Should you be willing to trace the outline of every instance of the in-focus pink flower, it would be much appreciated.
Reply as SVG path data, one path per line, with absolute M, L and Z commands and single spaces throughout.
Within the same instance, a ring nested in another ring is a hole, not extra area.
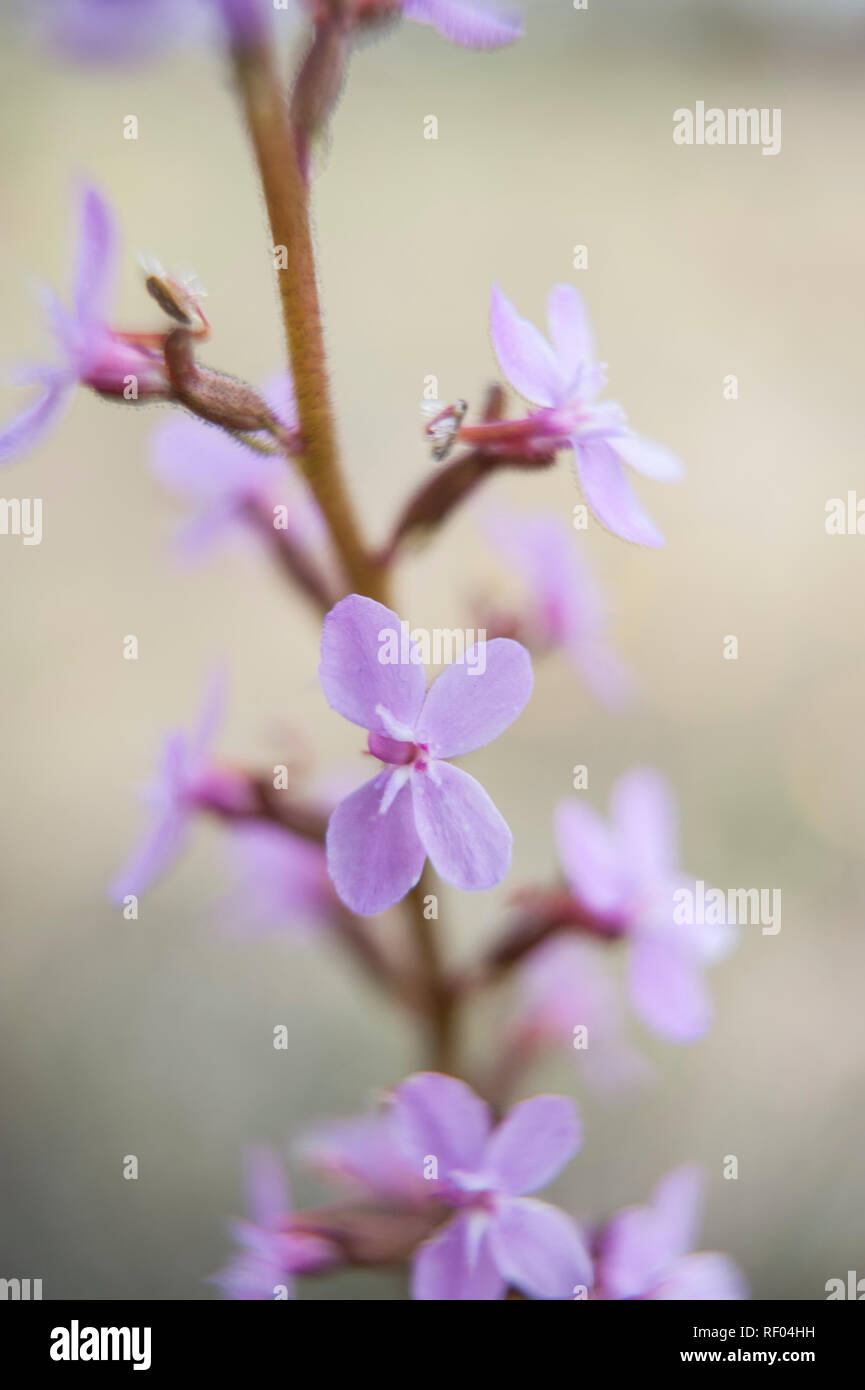
M 302 550 L 310 553 L 324 549 L 327 533 L 321 513 L 304 482 L 286 459 L 251 449 L 223 430 L 186 414 L 178 414 L 157 428 L 151 438 L 151 462 L 154 473 L 164 485 L 192 507 L 193 513 L 178 537 L 180 554 L 190 560 L 198 559 L 221 542 L 274 524 L 278 507 L 281 532 Z M 269 380 L 261 395 L 287 430 L 297 430 L 297 414 L 291 380 L 284 372 Z
M 211 678 L 197 719 L 191 731 L 177 730 L 166 739 L 154 784 L 143 794 L 152 814 L 150 824 L 142 840 L 116 877 L 109 890 L 112 898 L 119 903 L 128 896 L 138 896 L 175 861 L 183 848 L 190 823 L 197 810 L 207 808 L 244 810 L 248 793 L 244 779 L 212 766 L 211 749 L 222 718 L 225 702 L 225 676 L 220 670 Z
M 704 966 L 726 954 L 735 936 L 729 927 L 675 922 L 675 893 L 685 882 L 678 866 L 676 814 L 672 793 L 661 775 L 649 769 L 637 768 L 624 775 L 612 789 L 610 824 L 582 801 L 573 797 L 559 804 L 555 816 L 555 832 L 562 869 L 575 898 L 586 906 L 609 935 L 626 937 L 628 944 L 627 978 L 632 1007 L 647 1026 L 660 1035 L 676 1042 L 689 1042 L 704 1033 L 710 1024 L 711 1008 L 704 980 Z
M 603 1229 L 598 1244 L 595 1298 L 618 1300 L 740 1300 L 748 1298 L 747 1284 L 741 1272 L 729 1256 L 714 1252 L 688 1253 L 694 1245 L 699 1224 L 703 1182 L 700 1170 L 691 1164 L 672 1170 L 657 1186 L 648 1205 L 629 1208 L 613 1216 Z
M 84 188 L 80 201 L 78 253 L 73 277 L 72 306 L 68 309 L 46 288 L 45 301 L 51 329 L 63 361 L 60 365 L 30 367 L 15 373 L 20 382 L 39 386 L 42 392 L 33 405 L 0 430 L 0 463 L 6 462 L 35 447 L 60 414 L 75 386 L 79 383 L 106 395 L 137 400 L 168 399 L 170 392 L 162 355 L 107 327 L 118 236 L 110 206 L 94 188 Z
M 628 672 L 609 642 L 607 618 L 602 595 L 583 557 L 578 552 L 571 529 L 559 515 L 540 513 L 528 515 L 496 510 L 484 514 L 484 530 L 507 564 L 518 572 L 526 585 L 528 601 L 526 612 L 519 625 L 520 633 L 539 650 L 561 650 L 567 655 L 592 693 L 600 700 L 613 704 L 622 702 L 632 685 Z
M 457 1208 L 457 1214 L 419 1248 L 413 1260 L 412 1297 L 422 1300 L 497 1300 L 512 1286 L 534 1299 L 567 1299 L 577 1285 L 592 1285 L 591 1261 L 582 1236 L 575 1224 L 558 1208 L 525 1195 L 547 1185 L 580 1148 L 581 1132 L 575 1105 L 566 1097 L 545 1095 L 519 1103 L 495 1129 L 491 1109 L 462 1081 L 437 1073 L 421 1073 L 408 1078 L 394 1091 L 394 1114 L 405 1152 L 427 1179 L 434 1199 Z
M 319 673 L 326 700 L 337 713 L 368 731 L 368 751 L 386 766 L 377 776 L 339 803 L 330 818 L 327 836 L 328 867 L 339 897 L 353 911 L 368 916 L 399 902 L 418 881 L 427 855 L 442 878 L 467 892 L 490 888 L 502 879 L 510 865 L 512 833 L 477 780 L 445 760 L 474 751 L 495 739 L 518 717 L 530 697 L 533 681 L 530 657 L 520 644 L 503 638 L 475 646 L 445 670 L 427 690 L 420 650 L 414 643 L 400 641 L 403 630 L 396 614 L 377 602 L 355 594 L 340 601 L 327 615 L 323 630 Z M 398 642 L 400 656 L 389 660 Z
M 496 285 L 491 297 L 491 331 L 494 348 L 504 373 L 518 393 L 541 408 L 524 420 L 497 422 L 462 429 L 459 436 L 512 451 L 516 446 L 539 456 L 567 446 L 574 450 L 579 482 L 589 508 L 603 525 L 624 539 L 650 546 L 662 546 L 663 537 L 635 498 L 623 470 L 625 464 L 649 478 L 668 481 L 681 477 L 681 464 L 669 451 L 635 434 L 627 425 L 623 410 L 613 402 L 598 403 L 596 399 L 605 382 L 604 367 L 596 362 L 592 335 L 582 300 L 574 287 L 562 283 L 552 289 L 548 301 L 549 343 L 533 324 L 522 318 Z
M 279 1156 L 272 1149 L 258 1147 L 249 1149 L 245 1157 L 245 1190 L 249 1219 L 232 1221 L 230 1230 L 239 1248 L 222 1270 L 211 1278 L 229 1299 L 243 1301 L 268 1300 L 294 1297 L 294 1275 L 320 1271 L 338 1262 L 338 1253 L 333 1245 L 323 1237 L 292 1229 L 292 1205 L 288 1182 Z
M 560 935 L 532 952 L 520 975 L 521 998 L 509 1030 L 509 1048 L 520 1047 L 527 1055 L 548 1045 L 568 1049 L 573 1060 L 581 1064 L 589 1083 L 600 1092 L 614 1092 L 645 1080 L 652 1074 L 648 1062 L 629 1044 L 615 985 L 601 958 L 601 948 Z

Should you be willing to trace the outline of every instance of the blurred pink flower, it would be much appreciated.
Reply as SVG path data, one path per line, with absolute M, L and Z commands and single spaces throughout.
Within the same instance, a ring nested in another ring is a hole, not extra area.
M 741 1300 L 749 1297 L 745 1279 L 736 1265 L 727 1255 L 711 1252 L 689 1254 L 697 1234 L 703 1185 L 702 1174 L 694 1165 L 685 1165 L 670 1172 L 656 1187 L 648 1205 L 629 1208 L 613 1216 L 603 1229 L 598 1244 L 596 1298 L 619 1300 Z
M 572 798 L 559 804 L 555 816 L 555 831 L 561 865 L 572 892 L 611 933 L 628 941 L 627 982 L 632 1005 L 645 1024 L 660 1035 L 676 1042 L 689 1042 L 707 1031 L 712 1011 L 703 977 L 705 965 L 725 954 L 735 938 L 730 928 L 674 921 L 674 893 L 685 881 L 678 868 L 676 813 L 672 793 L 661 775 L 649 769 L 635 768 L 618 780 L 611 794 L 610 825 L 580 799 Z

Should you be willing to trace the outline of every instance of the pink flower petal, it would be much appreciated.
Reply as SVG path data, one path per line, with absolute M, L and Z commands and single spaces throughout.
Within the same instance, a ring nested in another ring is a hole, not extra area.
M 455 1217 L 437 1233 L 421 1245 L 414 1256 L 412 1274 L 412 1299 L 427 1301 L 490 1301 L 504 1298 L 506 1286 L 492 1259 L 488 1232 L 483 1234 L 478 1242 L 472 1229 L 473 1215 Z
M 330 817 L 326 841 L 328 870 L 339 897 L 351 910 L 364 916 L 383 911 L 402 899 L 420 877 L 426 855 L 414 825 L 411 796 L 407 786 L 402 787 L 387 810 L 381 813 L 382 799 L 391 773 L 386 770 L 340 802 Z
M 713 1252 L 700 1252 L 676 1261 L 649 1297 L 658 1300 L 746 1300 L 749 1296 L 748 1285 L 741 1271 L 728 1256 Z
M 662 535 L 637 501 L 625 477 L 623 468 L 608 442 L 601 438 L 581 442 L 577 437 L 574 441 L 578 478 L 588 507 L 597 518 L 608 530 L 626 540 L 651 547 L 663 547 L 664 541 Z
M 393 1115 L 404 1153 L 422 1175 L 425 1158 L 437 1158 L 440 1181 L 454 1171 L 475 1169 L 480 1160 L 492 1125 L 491 1109 L 465 1082 L 440 1073 L 425 1072 L 413 1075 L 398 1085 L 393 1092 Z
M 651 1203 L 665 1229 L 669 1256 L 671 1260 L 692 1251 L 699 1232 L 705 1175 L 697 1164 L 683 1164 L 670 1172 L 659 1182 L 652 1194 Z
M 152 825 L 119 872 L 109 889 L 109 894 L 113 901 L 120 905 L 127 896 L 139 897 L 156 879 L 160 877 L 181 853 L 189 823 L 189 812 L 171 805 Z
M 677 815 L 675 800 L 668 783 L 660 774 L 651 768 L 638 767 L 632 769 L 617 781 L 611 795 L 611 817 L 622 838 L 628 857 L 637 877 L 650 881 L 672 874 L 678 864 Z
M 522 1102 L 512 1108 L 490 1137 L 484 1153 L 484 1169 L 494 1176 L 500 1189 L 512 1195 L 520 1195 L 545 1187 L 571 1159 L 579 1149 L 582 1136 L 581 1125 L 575 1104 L 565 1096 L 543 1095 Z
M 439 675 L 428 691 L 416 728 L 417 741 L 428 745 L 433 757 L 458 757 L 490 743 L 514 722 L 529 700 L 533 686 L 533 673 L 530 656 L 521 643 L 499 637 L 489 642 L 477 644 L 466 653 L 466 659 L 455 662 Z M 484 665 L 478 664 L 478 657 L 483 657 Z
M 595 352 L 592 332 L 582 298 L 574 287 L 564 282 L 553 287 L 547 300 L 547 314 L 551 340 L 558 360 L 561 373 L 568 384 L 574 384 L 581 366 L 591 367 L 594 363 Z
M 448 763 L 438 762 L 432 765 L 433 772 L 415 772 L 411 780 L 412 796 L 417 833 L 435 869 L 444 880 L 465 891 L 475 891 L 494 887 L 507 873 L 511 861 L 512 837 L 509 828 L 487 793 L 473 777 Z
M 603 818 L 592 808 L 573 798 L 558 804 L 554 817 L 554 830 L 560 863 L 570 887 L 577 898 L 592 910 L 602 915 L 611 915 L 623 910 L 628 900 L 629 879 L 620 847 Z
M 76 321 L 82 327 L 89 324 L 105 323 L 109 315 L 118 242 L 118 238 L 113 211 L 107 201 L 95 188 L 85 187 L 81 196 L 79 243 L 73 279 L 72 299 Z
M 43 395 L 0 430 L 0 465 L 13 460 L 24 453 L 36 447 L 55 421 L 66 403 L 72 385 L 68 373 L 57 370 Z
M 480 49 L 493 49 L 512 43 L 523 33 L 522 22 L 515 17 L 497 11 L 473 0 L 403 0 L 403 16 L 409 20 L 433 27 L 446 39 L 466 47 Z
M 671 1249 L 665 1222 L 651 1206 L 636 1206 L 619 1212 L 611 1218 L 602 1232 L 598 1265 L 600 1282 L 606 1295 L 616 1301 L 645 1296 L 668 1269 L 671 1257 Z
M 610 442 L 618 457 L 626 464 L 644 476 L 659 481 L 679 481 L 684 475 L 684 468 L 678 457 L 664 447 L 629 431 L 626 435 L 613 438 Z
M 577 1286 L 590 1287 L 592 1282 L 592 1264 L 584 1239 L 572 1220 L 555 1207 L 532 1198 L 518 1198 L 502 1201 L 490 1230 L 490 1245 L 497 1267 L 506 1282 L 533 1298 L 563 1300 L 573 1298 Z
M 326 699 L 333 709 L 347 719 L 365 729 L 387 735 L 391 732 L 376 709 L 380 704 L 395 721 L 413 728 L 424 701 L 426 682 L 424 665 L 413 660 L 380 661 L 379 656 L 389 654 L 383 634 L 393 634 L 394 645 L 400 643 L 401 631 L 400 620 L 393 611 L 366 597 L 352 594 L 338 602 L 326 616 L 323 627 L 319 673 Z M 411 646 L 408 651 L 418 654 L 417 646 Z
M 491 297 L 490 323 L 493 347 L 503 372 L 518 393 L 531 402 L 544 406 L 551 406 L 560 402 L 567 384 L 552 349 L 538 329 L 528 321 L 520 317 L 513 305 L 497 286 L 493 286 Z
M 629 951 L 627 969 L 629 992 L 634 1010 L 646 1025 L 660 1036 L 679 1043 L 691 1042 L 706 1032 L 711 1018 L 711 1008 L 700 964 L 693 954 L 681 948 L 677 942 L 661 936 L 648 935 L 634 940 Z

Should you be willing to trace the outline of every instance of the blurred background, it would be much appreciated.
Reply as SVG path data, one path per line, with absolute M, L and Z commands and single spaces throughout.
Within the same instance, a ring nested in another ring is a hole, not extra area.
M 692 1157 L 710 1174 L 703 1248 L 724 1248 L 742 1264 L 757 1298 L 823 1299 L 825 1280 L 865 1268 L 865 1206 L 862 1187 L 865 768 L 862 608 L 865 538 L 825 534 L 825 502 L 862 486 L 863 193 L 865 4 L 770 0 L 595 0 L 581 13 L 564 0 L 527 0 L 527 37 L 507 52 L 476 56 L 408 23 L 357 53 L 315 185 L 315 224 L 336 400 L 350 486 L 370 535 L 382 539 L 398 504 L 430 471 L 417 411 L 425 377 L 476 404 L 496 372 L 486 325 L 491 280 L 538 322 L 549 285 L 566 279 L 585 294 L 611 386 L 637 429 L 672 446 L 689 466 L 683 485 L 636 484 L 669 543 L 659 552 L 629 547 L 594 525 L 581 540 L 612 607 L 615 642 L 642 684 L 639 703 L 625 716 L 598 707 L 559 657 L 539 667 L 535 698 L 515 731 L 467 760 L 515 831 L 514 868 L 497 891 L 474 897 L 441 888 L 441 925 L 452 960 L 469 959 L 497 930 L 509 892 L 556 872 L 549 822 L 578 762 L 589 766 L 591 803 L 603 809 L 611 782 L 635 761 L 662 768 L 680 794 L 684 866 L 711 883 L 782 889 L 781 934 L 745 930 L 739 951 L 711 976 L 717 1022 L 703 1041 L 681 1050 L 636 1032 L 658 1080 L 613 1104 L 588 1093 L 566 1046 L 524 1076 L 520 1091 L 568 1090 L 585 1110 L 586 1144 L 550 1195 L 587 1220 L 644 1197 L 667 1168 Z M 170 550 L 178 509 L 149 472 L 148 440 L 168 408 L 122 409 L 79 391 L 62 425 L 35 454 L 5 471 L 3 495 L 44 499 L 44 539 L 38 547 L 0 536 L 2 639 L 2 1141 L 1 1276 L 42 1277 L 45 1298 L 198 1299 L 218 1295 L 203 1281 L 227 1256 L 226 1215 L 239 1212 L 241 1149 L 251 1139 L 287 1146 L 314 1120 L 351 1114 L 425 1061 L 413 1031 L 330 947 L 228 941 L 218 924 L 227 881 L 225 832 L 201 823 L 181 864 L 143 900 L 138 922 L 124 922 L 105 889 L 143 824 L 135 788 L 147 779 L 164 730 L 189 721 L 215 657 L 230 663 L 230 712 L 218 747 L 224 757 L 269 768 L 297 729 L 308 739 L 321 773 L 359 759 L 359 733 L 327 709 L 316 680 L 318 624 L 257 553 L 239 550 L 189 569 Z M 117 322 L 153 324 L 134 252 L 195 268 L 209 292 L 210 364 L 258 382 L 280 364 L 280 331 L 263 210 L 221 55 L 199 42 L 135 68 L 81 69 L 60 62 L 6 18 L 0 55 L 2 360 L 46 360 L 33 280 L 68 284 L 74 179 L 89 174 L 118 207 L 127 248 Z M 506 580 L 468 512 L 401 568 L 398 609 L 414 626 L 467 626 L 474 594 Z M 672 112 L 696 103 L 783 109 L 783 151 L 771 159 L 753 147 L 680 148 L 672 143 Z M 551 472 L 496 481 L 482 499 L 568 513 L 579 498 L 566 455 Z M 402 1298 L 398 1275 L 350 1274 L 306 1283 L 301 1298 Z M 490 1063 L 509 1000 L 506 989 L 476 1014 L 465 1045 L 475 1071 Z M 296 1200 L 321 1201 L 327 1190 L 294 1165 Z M 122 660 L 124 635 L 138 635 L 140 659 Z M 272 1049 L 274 1025 L 289 1028 L 289 1051 Z M 726 1154 L 739 1157 L 739 1180 L 721 1178 Z M 139 1181 L 121 1176 L 127 1154 L 139 1156 Z M 122 138 L 126 115 L 139 117 L 138 141 Z M 722 659 L 725 636 L 738 637 L 739 660 Z M 574 246 L 588 247 L 588 268 L 573 269 Z M 438 117 L 438 140 L 422 138 L 427 115 Z M 738 400 L 723 397 L 727 375 L 738 376 Z M 4 388 L 1 419 L 22 401 Z

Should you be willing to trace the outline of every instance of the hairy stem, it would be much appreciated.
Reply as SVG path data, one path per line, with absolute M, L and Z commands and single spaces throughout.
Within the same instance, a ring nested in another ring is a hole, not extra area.
M 429 1050 L 432 1068 L 447 1073 L 455 1073 L 455 996 L 442 957 L 436 922 L 425 915 L 425 899 L 432 894 L 430 869 L 426 864 L 419 881 L 405 900 L 410 914 L 417 955 L 426 987 L 430 1035 Z
M 301 464 L 326 520 L 355 591 L 380 600 L 385 597 L 386 574 L 369 554 L 362 540 L 341 475 L 327 369 L 306 185 L 301 169 L 271 45 L 261 39 L 251 45 L 233 48 L 234 66 L 264 194 L 274 248 L 285 248 L 285 267 L 277 270 L 278 290 L 304 448 Z

